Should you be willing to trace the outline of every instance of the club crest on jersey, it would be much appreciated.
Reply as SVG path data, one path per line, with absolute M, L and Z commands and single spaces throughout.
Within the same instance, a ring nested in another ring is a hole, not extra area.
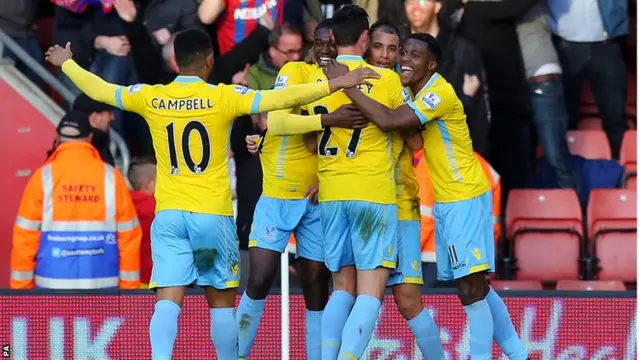
M 233 90 L 238 93 L 242 95 L 247 95 L 245 94 L 249 93 L 250 89 L 244 86 L 240 85 L 236 85 Z
M 279 76 L 278 76 L 274 85 L 274 89 L 281 89 L 286 87 L 289 79 L 289 76 L 283 75 Z
M 403 103 L 407 104 L 407 103 L 411 102 L 411 96 L 408 90 L 407 89 L 403 89 L 402 92 Z
M 439 104 L 443 101 L 434 93 L 430 92 L 425 95 L 422 99 L 423 104 L 430 110 L 434 110 L 438 104 Z
M 143 84 L 137 84 L 135 85 L 129 86 L 128 91 L 129 94 L 133 94 L 141 90 Z

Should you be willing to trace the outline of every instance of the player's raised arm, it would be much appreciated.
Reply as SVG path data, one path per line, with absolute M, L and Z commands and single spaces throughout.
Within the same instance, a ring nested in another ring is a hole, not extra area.
M 63 71 L 81 91 L 94 100 L 108 104 L 112 106 L 117 106 L 115 95 L 118 85 L 108 83 L 99 77 L 81 68 L 72 58 L 71 46 L 69 41 L 64 48 L 57 45 L 49 48 L 45 54 L 45 60 L 57 67 L 61 67 Z
M 270 113 L 267 120 L 268 131 L 272 134 L 277 136 L 306 134 L 311 132 L 320 131 L 326 127 L 337 127 L 353 129 L 362 128 L 366 127 L 368 121 L 364 115 L 353 105 L 343 105 L 334 112 L 328 114 L 316 115 L 299 115 L 284 111 L 275 111 Z

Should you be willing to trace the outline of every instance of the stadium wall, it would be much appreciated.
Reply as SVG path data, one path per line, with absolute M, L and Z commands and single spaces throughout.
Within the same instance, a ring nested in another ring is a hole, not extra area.
M 13 360 L 60 359 L 149 359 L 148 326 L 154 303 L 154 296 L 146 292 L 83 293 L 19 292 L 0 291 L 0 343 L 3 347 L 3 358 L 9 356 Z M 503 294 L 515 324 L 533 360 L 570 359 L 636 359 L 636 293 L 582 292 L 562 292 L 554 291 L 530 292 L 512 291 Z M 404 320 L 398 312 L 391 296 L 387 296 L 374 336 L 363 359 L 380 360 L 403 360 L 422 359 L 412 335 Z M 464 312 L 455 295 L 445 292 L 429 292 L 423 296 L 424 302 L 433 314 L 441 330 L 441 337 L 450 360 L 469 359 L 468 331 Z M 212 359 L 214 355 L 209 333 L 209 315 L 202 295 L 188 295 L 180 320 L 180 330 L 173 359 Z M 265 314 L 251 359 L 280 359 L 280 296 L 274 295 L 268 298 Z M 304 303 L 301 295 L 292 295 L 290 299 L 290 359 L 304 359 Z M 494 359 L 500 359 L 498 349 L 494 346 Z

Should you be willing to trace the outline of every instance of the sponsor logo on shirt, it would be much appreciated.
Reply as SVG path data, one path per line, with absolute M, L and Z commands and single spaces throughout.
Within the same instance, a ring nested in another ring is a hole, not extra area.
M 283 75 L 279 76 L 278 76 L 276 80 L 274 85 L 274 89 L 279 89 L 284 88 L 287 86 L 289 78 L 289 76 Z
M 129 94 L 132 94 L 137 92 L 141 90 L 143 84 L 137 84 L 129 87 L 128 90 Z
M 403 103 L 407 104 L 407 103 L 411 102 L 411 96 L 408 90 L 407 89 L 403 89 L 402 92 Z
M 422 99 L 423 104 L 430 110 L 434 110 L 438 104 L 439 104 L 443 101 L 434 93 L 430 92 L 425 95 Z
M 235 20 L 254 20 L 258 19 L 267 13 L 271 9 L 277 6 L 279 0 L 267 0 L 266 2 L 257 7 L 251 7 L 237 8 L 234 12 L 233 16 Z
M 242 95 L 247 95 L 245 94 L 249 93 L 250 89 L 244 86 L 239 85 L 235 85 L 233 90 L 238 93 Z

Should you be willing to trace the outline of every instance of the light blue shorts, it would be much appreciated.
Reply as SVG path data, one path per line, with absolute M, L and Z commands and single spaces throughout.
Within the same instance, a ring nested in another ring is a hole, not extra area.
M 438 273 L 438 279 L 447 281 L 464 277 L 473 273 L 485 271 L 494 272 L 495 258 L 492 209 L 492 193 L 489 191 L 479 196 L 466 200 L 447 203 L 435 203 L 434 207 L 436 256 Z
M 414 284 L 423 285 L 421 254 L 420 221 L 398 220 L 397 237 L 398 261 L 396 269 L 391 272 L 386 286 L 393 286 L 401 284 Z
M 194 283 L 199 286 L 210 286 L 220 290 L 239 286 L 240 270 L 239 244 L 236 231 L 236 227 L 233 217 L 198 213 L 176 210 L 162 210 L 156 214 L 151 227 L 151 244 L 153 267 L 149 288 L 160 287 L 187 286 Z
M 322 231 L 319 207 L 306 199 L 277 199 L 262 195 L 256 205 L 251 232 L 249 236 L 249 247 L 256 247 L 282 253 L 287 247 L 290 238 L 293 233 L 296 238 L 296 256 L 315 261 L 324 262 L 324 252 L 322 246 Z
M 329 201 L 320 203 L 323 233 L 325 257 L 325 263 L 330 271 L 336 272 L 345 266 L 355 265 L 357 270 L 371 270 L 382 266 L 387 268 L 394 269 L 396 265 L 397 255 L 396 237 L 397 221 L 397 206 L 393 204 L 380 204 L 362 201 Z

